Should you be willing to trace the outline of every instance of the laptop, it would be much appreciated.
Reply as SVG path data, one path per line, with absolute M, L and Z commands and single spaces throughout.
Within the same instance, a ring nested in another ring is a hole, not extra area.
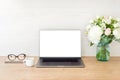
M 36 65 L 37 68 L 48 68 L 61 67 L 76 68 L 78 67 L 83 68 L 84 66 L 83 59 L 82 61 L 81 54 L 81 31 L 79 30 L 40 30 L 40 53 L 38 63 Z

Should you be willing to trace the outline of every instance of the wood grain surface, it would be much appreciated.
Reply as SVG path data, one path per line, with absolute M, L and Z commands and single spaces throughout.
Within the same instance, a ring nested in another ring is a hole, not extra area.
M 103 62 L 97 61 L 95 57 L 82 57 L 83 60 L 85 64 L 85 68 L 36 68 L 35 66 L 33 67 L 28 67 L 24 65 L 26 64 L 22 63 L 8 64 L 4 63 L 5 59 L 5 57 L 0 57 L 0 80 L 120 80 L 120 57 L 111 57 L 111 59 L 107 62 Z M 38 57 L 35 57 L 35 63 L 37 63 Z

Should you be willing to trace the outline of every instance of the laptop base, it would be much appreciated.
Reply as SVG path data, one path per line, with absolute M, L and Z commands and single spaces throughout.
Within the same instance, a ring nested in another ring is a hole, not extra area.
M 80 58 L 39 58 L 38 63 L 36 65 L 37 68 L 84 68 L 85 66 L 82 59 Z

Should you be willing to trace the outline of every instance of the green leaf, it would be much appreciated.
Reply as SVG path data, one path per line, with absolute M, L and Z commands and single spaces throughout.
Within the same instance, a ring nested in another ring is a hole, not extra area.
M 90 46 L 94 45 L 94 43 L 90 42 Z
M 102 45 L 110 44 L 112 42 L 113 38 L 113 36 L 107 36 L 103 35 L 100 42 L 101 42 Z

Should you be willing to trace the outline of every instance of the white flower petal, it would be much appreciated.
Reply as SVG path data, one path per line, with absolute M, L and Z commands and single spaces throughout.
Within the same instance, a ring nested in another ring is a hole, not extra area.
M 116 39 L 120 39 L 120 28 L 116 28 L 113 32 L 113 36 L 114 35 Z
M 103 33 L 102 29 L 98 26 L 94 26 L 89 30 L 88 34 L 88 38 L 90 41 L 91 42 L 95 44 L 99 44 L 98 43 L 100 40 L 100 38 Z
M 113 23 L 114 28 L 120 27 L 120 24 L 118 23 L 114 24 Z

